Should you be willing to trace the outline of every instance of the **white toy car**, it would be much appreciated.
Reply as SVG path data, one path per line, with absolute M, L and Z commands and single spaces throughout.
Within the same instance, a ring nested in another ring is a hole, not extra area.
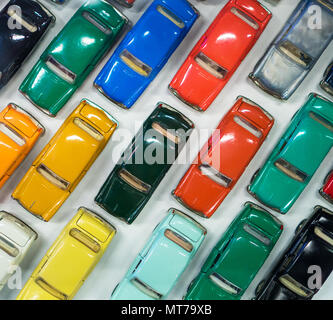
M 23 222 L 9 213 L 0 210 L 0 291 L 4 287 L 8 280 L 15 271 L 38 236 L 38 234 Z

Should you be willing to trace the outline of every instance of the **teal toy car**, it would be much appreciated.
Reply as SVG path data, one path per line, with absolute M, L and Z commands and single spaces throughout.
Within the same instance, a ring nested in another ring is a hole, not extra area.
M 283 230 L 283 226 L 281 222 L 267 211 L 252 203 L 246 203 L 244 209 L 236 219 L 232 223 L 209 255 L 199 274 L 190 285 L 184 300 L 239 300 L 242 296 L 269 255 L 279 238 Z
M 59 110 L 63 107 L 74 93 L 81 85 L 99 61 L 109 50 L 128 21 L 126 17 L 122 14 L 110 4 L 103 0 L 98 1 L 94 0 L 89 0 L 79 9 L 46 49 L 37 63 L 22 83 L 19 90 L 25 96 L 37 107 L 46 113 L 51 116 L 55 116 Z
M 306 103 L 294 116 L 288 128 L 272 152 L 265 164 L 253 177 L 248 189 L 249 193 L 262 203 L 272 209 L 283 214 L 287 213 L 308 184 L 323 160 L 333 146 L 333 102 L 316 94 L 311 93 Z
M 112 294 L 111 300 L 154 300 L 165 298 L 171 290 L 198 250 L 204 239 L 206 234 L 206 229 L 193 219 L 180 211 L 172 208 L 168 210 L 168 214 L 155 229 L 150 239 L 143 249 L 137 257 L 121 282 L 117 285 Z

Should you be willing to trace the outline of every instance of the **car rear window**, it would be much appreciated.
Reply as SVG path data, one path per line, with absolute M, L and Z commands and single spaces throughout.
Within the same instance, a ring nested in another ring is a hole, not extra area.
M 25 145 L 26 142 L 22 136 L 14 130 L 5 124 L 0 122 L 0 132 L 1 132 L 12 140 L 13 142 L 21 147 Z
M 246 232 L 264 244 L 264 245 L 269 246 L 271 242 L 271 240 L 259 230 L 252 226 L 248 224 L 244 224 L 243 227 L 244 231 Z
M 85 19 L 92 24 L 98 29 L 104 33 L 104 34 L 108 35 L 112 33 L 112 30 L 106 26 L 96 17 L 92 14 L 86 11 L 85 10 L 82 14 L 83 18 Z
M 227 70 L 208 57 L 202 52 L 200 52 L 195 58 L 196 63 L 205 70 L 216 78 L 221 79 L 225 78 L 227 74 Z
M 287 40 L 282 42 L 279 46 L 280 51 L 282 52 L 291 59 L 300 65 L 304 67 L 308 67 L 311 63 L 312 62 L 312 58 L 306 53 L 300 49 L 290 41 Z
M 19 15 L 15 9 L 14 10 L 14 6 L 10 6 L 7 12 L 8 15 L 20 25 L 30 32 L 33 33 L 37 32 L 38 30 L 37 26 L 30 21 L 25 17 L 23 15 Z
M 236 116 L 234 118 L 235 123 L 236 123 L 243 128 L 248 131 L 253 135 L 260 139 L 262 137 L 262 133 L 258 128 L 253 125 L 248 121 L 242 117 Z
M 168 229 L 164 231 L 164 236 L 188 252 L 192 252 L 193 248 L 193 246 L 190 242 L 180 235 L 172 230 Z
M 87 133 L 96 140 L 100 141 L 104 139 L 104 136 L 97 130 L 85 121 L 80 118 L 75 117 L 73 121 L 75 125 Z
M 185 25 L 183 21 L 176 15 L 168 9 L 160 5 L 157 6 L 157 11 L 161 14 L 168 19 L 178 27 L 182 29 L 186 26 Z
M 19 252 L 18 248 L 17 248 L 2 235 L 0 233 L 0 250 L 4 252 L 10 256 L 12 257 L 16 257 L 19 253 Z
M 329 130 L 333 132 L 333 127 L 332 123 L 331 123 L 323 117 L 313 112 L 310 112 L 309 114 L 310 118 L 311 118 L 315 121 L 319 123 L 323 126 Z
M 153 129 L 161 134 L 171 141 L 176 144 L 179 144 L 180 142 L 180 138 L 179 136 L 174 134 L 171 130 L 165 129 L 161 124 L 157 122 L 153 122 L 152 125 L 152 127 Z
M 87 235 L 83 232 L 76 228 L 72 228 L 69 233 L 70 236 L 78 241 L 84 245 L 88 248 L 95 253 L 98 253 L 100 250 L 101 249 L 99 243 Z
M 312 292 L 294 279 L 289 275 L 288 274 L 281 276 L 279 279 L 280 283 L 281 283 L 287 288 L 299 296 L 307 298 L 307 297 L 311 296 Z
M 254 29 L 257 30 L 259 29 L 259 26 L 257 22 L 247 14 L 241 10 L 235 7 L 232 7 L 231 12 L 236 16 L 245 22 Z

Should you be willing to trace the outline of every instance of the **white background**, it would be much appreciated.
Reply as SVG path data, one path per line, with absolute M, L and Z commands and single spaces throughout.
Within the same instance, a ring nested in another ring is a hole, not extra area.
M 202 15 L 165 67 L 131 110 L 122 110 L 111 103 L 93 88 L 93 81 L 110 56 L 112 52 L 107 55 L 56 118 L 51 118 L 34 108 L 18 91 L 18 87 L 46 47 L 80 6 L 84 0 L 69 0 L 63 5 L 57 5 L 48 0 L 41 0 L 55 15 L 57 19 L 56 23 L 43 39 L 37 48 L 10 83 L 0 92 L 1 110 L 10 102 L 14 102 L 34 115 L 46 128 L 46 133 L 0 192 L 0 210 L 5 210 L 14 214 L 26 222 L 38 232 L 39 238 L 21 265 L 23 273 L 23 285 L 63 228 L 74 215 L 78 207 L 85 206 L 97 212 L 117 227 L 118 232 L 102 259 L 87 280 L 77 295 L 75 299 L 108 299 L 115 286 L 122 278 L 138 253 L 149 238 L 156 224 L 165 216 L 167 209 L 174 206 L 190 214 L 171 197 L 171 192 L 187 169 L 189 165 L 176 165 L 172 167 L 144 209 L 131 227 L 111 216 L 94 204 L 94 197 L 110 172 L 121 153 L 130 141 L 132 136 L 122 137 L 120 129 L 131 129 L 134 136 L 134 123 L 141 124 L 153 110 L 158 101 L 166 102 L 182 112 L 195 123 L 197 129 L 214 129 L 224 115 L 232 106 L 238 95 L 243 95 L 251 99 L 263 107 L 275 117 L 276 123 L 268 138 L 235 187 L 210 220 L 194 217 L 208 229 L 208 235 L 197 255 L 183 275 L 169 297 L 171 299 L 180 299 L 184 294 L 189 283 L 198 273 L 203 263 L 213 247 L 231 222 L 242 209 L 243 204 L 247 201 L 255 201 L 245 191 L 252 175 L 263 163 L 288 125 L 293 114 L 305 102 L 309 92 L 316 92 L 325 95 L 318 84 L 326 67 L 332 58 L 332 43 L 298 90 L 287 102 L 281 102 L 264 93 L 252 84 L 247 77 L 262 54 L 279 31 L 298 2 L 282 0 L 277 6 L 264 3 L 273 13 L 272 20 L 255 46 L 219 96 L 206 112 L 200 113 L 184 105 L 167 91 L 167 86 L 187 55 L 222 7 L 226 4 L 227 0 L 192 1 Z M 105 108 L 120 122 L 120 126 L 105 149 L 76 189 L 50 222 L 45 223 L 32 216 L 10 198 L 12 192 L 35 158 L 82 98 L 88 98 Z M 315 205 L 323 205 L 333 210 L 331 205 L 320 197 L 318 192 L 327 173 L 332 167 L 332 151 L 299 199 L 287 215 L 278 215 L 285 225 L 285 230 L 270 256 L 245 294 L 244 299 L 251 298 L 257 284 L 268 272 L 293 237 L 295 228 L 301 220 L 310 216 Z M 133 9 L 121 9 L 134 24 L 152 1 L 137 0 Z M 315 298 L 333 299 L 333 274 Z M 204 136 L 199 142 L 194 133 L 191 138 L 190 159 L 193 160 L 206 138 Z M 0 293 L 0 299 L 15 299 L 19 290 L 9 290 L 6 286 Z

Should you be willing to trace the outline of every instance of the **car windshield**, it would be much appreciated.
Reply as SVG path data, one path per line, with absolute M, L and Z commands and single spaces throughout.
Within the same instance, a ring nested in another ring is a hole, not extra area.
M 36 284 L 48 293 L 56 298 L 60 300 L 67 300 L 68 298 L 67 296 L 52 286 L 43 279 L 40 277 L 36 279 Z
M 306 53 L 300 49 L 290 41 L 287 40 L 282 42 L 279 46 L 279 50 L 282 52 L 291 59 L 300 65 L 304 67 L 308 67 L 311 63 L 312 62 L 312 58 Z
M 310 118 L 319 123 L 323 126 L 329 130 L 333 132 L 333 127 L 332 123 L 331 123 L 327 120 L 321 116 L 313 112 L 310 112 L 309 114 Z
M 130 68 L 134 71 L 142 76 L 147 77 L 149 76 L 152 71 L 152 68 L 146 64 L 141 61 L 132 54 L 127 50 L 125 49 L 120 55 L 121 60 Z
M 119 171 L 119 177 L 128 184 L 132 187 L 139 191 L 144 193 L 148 193 L 150 191 L 151 187 L 151 186 L 142 181 L 123 168 Z
M 223 290 L 232 295 L 238 295 L 241 291 L 241 289 L 217 273 L 212 273 L 209 277 L 210 280 L 219 287 Z
M 195 58 L 196 63 L 205 70 L 216 78 L 221 79 L 225 78 L 227 74 L 227 70 L 222 67 L 214 61 L 205 55 L 204 53 L 200 52 Z
M 147 295 L 153 298 L 154 299 L 161 299 L 162 295 L 146 284 L 137 278 L 133 278 L 131 281 L 134 286 L 142 292 Z
M 248 224 L 244 224 L 243 227 L 244 231 L 246 232 L 264 244 L 264 245 L 269 246 L 271 242 L 271 240 L 262 232 L 256 228 Z
M 172 12 L 168 9 L 160 5 L 157 6 L 157 11 L 161 14 L 168 19 L 178 27 L 182 29 L 186 26 L 185 25 L 183 21 Z
M 237 9 L 239 8 L 232 7 L 231 12 L 239 18 L 245 22 L 253 28 L 253 29 L 258 30 L 259 28 L 259 26 L 257 22 L 247 14 L 241 10 Z
M 242 117 L 236 116 L 234 118 L 235 123 L 242 127 L 246 130 L 250 132 L 250 133 L 258 138 L 261 138 L 262 136 L 262 132 L 248 121 Z
M 75 74 L 68 69 L 60 63 L 55 59 L 53 57 L 49 56 L 46 61 L 46 64 L 48 68 L 61 78 L 71 84 L 73 84 L 76 78 L 76 74 Z
M 19 250 L 10 242 L 4 237 L 1 234 L 0 237 L 0 250 L 4 252 L 10 256 L 12 257 L 16 257 L 19 253 Z
M 76 228 L 74 228 L 70 230 L 69 235 L 87 247 L 94 252 L 97 253 L 100 251 L 100 246 L 97 242 L 87 235 L 78 229 Z
M 322 239 L 324 241 L 331 246 L 333 246 L 333 241 L 332 237 L 321 228 L 317 226 L 316 226 L 314 230 L 315 235 Z
M 193 245 L 183 237 L 177 233 L 169 229 L 166 229 L 164 233 L 165 237 L 175 243 L 186 251 L 188 252 L 192 252 L 193 248 Z
M 7 12 L 7 14 L 21 26 L 22 26 L 27 30 L 32 33 L 35 33 L 38 29 L 36 25 L 29 21 L 21 15 L 19 15 L 17 11 L 13 8 L 16 6 L 10 6 Z
M 224 175 L 208 164 L 206 163 L 202 163 L 199 168 L 203 175 L 207 176 L 208 177 L 215 182 L 226 188 L 228 188 L 232 182 L 232 179 L 225 175 Z
M 102 23 L 93 15 L 90 13 L 86 11 L 85 10 L 82 14 L 83 18 L 84 18 L 89 22 L 92 24 L 101 31 L 107 35 L 111 34 L 112 33 L 111 29 L 108 28 Z
M 103 135 L 89 124 L 85 121 L 80 118 L 75 118 L 73 122 L 74 122 L 74 124 L 87 133 L 92 137 L 97 140 L 100 141 L 104 139 Z
M 283 284 L 283 285 L 294 293 L 301 297 L 305 297 L 306 298 L 311 296 L 312 292 L 294 279 L 289 275 L 287 274 L 280 277 L 279 278 L 280 283 Z
M 63 179 L 47 167 L 43 164 L 40 164 L 37 169 L 38 174 L 39 173 L 47 180 L 57 187 L 63 190 L 65 190 L 69 187 L 70 183 L 64 179 Z
M 307 178 L 307 174 L 306 174 L 297 168 L 287 161 L 283 159 L 280 158 L 274 163 L 277 168 L 288 176 L 295 180 L 300 182 L 304 182 Z

